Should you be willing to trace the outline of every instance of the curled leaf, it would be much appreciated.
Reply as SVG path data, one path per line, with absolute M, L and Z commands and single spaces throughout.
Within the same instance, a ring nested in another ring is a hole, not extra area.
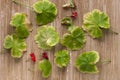
M 44 25 L 53 21 L 56 17 L 57 13 L 57 9 L 55 5 L 56 4 L 54 4 L 51 2 L 47 0 L 43 0 L 41 1 L 37 1 L 37 2 L 33 4 L 33 8 L 36 13 L 36 22 L 40 25 Z
M 58 67 L 62 68 L 67 66 L 69 62 L 70 58 L 67 50 L 62 50 L 57 52 L 56 51 L 55 58 L 54 60 Z
M 77 69 L 81 72 L 86 73 L 98 73 L 99 72 L 96 66 L 96 64 L 99 60 L 99 56 L 98 52 L 94 51 L 90 51 L 88 52 L 84 52 L 78 56 L 75 62 L 75 65 Z
M 39 69 L 42 73 L 42 75 L 44 78 L 48 78 L 50 75 L 52 68 L 52 66 L 49 60 L 45 59 L 43 60 L 41 60 L 38 65 Z
M 73 23 L 71 18 L 69 17 L 64 17 L 61 21 L 61 23 L 62 25 L 71 26 L 72 24 Z
M 110 23 L 108 15 L 103 12 L 100 11 L 95 9 L 96 10 L 92 10 L 94 11 L 88 13 L 84 15 L 84 19 L 82 20 L 84 20 L 83 25 L 84 26 L 82 26 L 84 30 L 88 32 L 89 34 L 90 35 L 94 38 L 98 38 L 102 37 L 102 32 L 101 28 L 106 29 L 110 28 Z
M 73 0 L 69 0 L 69 3 L 64 4 L 63 7 L 63 8 L 67 8 L 65 9 L 69 8 L 76 9 L 76 5 Z
M 22 57 L 23 53 L 23 51 L 26 51 L 26 44 L 24 40 L 23 39 L 19 39 L 16 35 L 9 35 L 5 37 L 4 44 L 4 48 L 9 49 L 11 49 L 11 56 L 15 58 L 19 58 Z
M 73 26 L 69 28 L 69 33 L 64 34 L 63 37 L 62 42 L 61 40 L 62 45 L 66 46 L 68 49 L 73 50 L 78 50 L 82 48 L 86 41 L 83 30 L 81 28 L 74 26 Z
M 43 49 L 46 50 L 50 49 L 54 46 L 59 42 L 59 36 L 57 32 L 56 32 L 54 27 L 50 26 L 41 26 L 43 27 L 39 27 L 37 31 L 37 33 L 35 37 L 35 40 L 38 45 L 38 47 Z

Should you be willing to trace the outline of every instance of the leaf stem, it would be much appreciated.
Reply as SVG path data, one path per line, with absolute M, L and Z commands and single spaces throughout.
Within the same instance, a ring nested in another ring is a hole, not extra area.
M 73 0 L 70 0 L 70 4 L 73 8 L 74 7 L 74 3 Z
M 6 53 L 6 49 L 5 51 L 4 49 L 0 51 L 0 54 Z
M 104 60 L 99 63 L 103 64 L 107 64 L 111 63 L 111 60 Z
M 119 33 L 114 31 L 111 29 L 108 30 L 114 34 L 118 35 Z
M 33 72 L 34 72 L 34 70 L 29 68 L 28 67 L 28 71 Z
M 30 58 L 25 61 L 26 62 L 27 62 L 31 60 Z
M 29 8 L 32 9 L 32 7 L 23 3 L 16 0 L 12 0 L 12 2 L 15 2 L 13 3 L 18 4 Z

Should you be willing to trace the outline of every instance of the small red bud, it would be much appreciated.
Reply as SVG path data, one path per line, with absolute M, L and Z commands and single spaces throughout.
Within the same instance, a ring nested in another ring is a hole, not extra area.
M 78 15 L 76 11 L 72 11 L 72 13 L 71 18 L 75 19 Z
M 43 51 L 42 56 L 44 59 L 48 59 L 48 56 L 46 52 L 44 52 Z
M 34 62 L 36 62 L 36 58 L 34 53 L 31 53 L 30 56 L 31 56 L 31 60 Z

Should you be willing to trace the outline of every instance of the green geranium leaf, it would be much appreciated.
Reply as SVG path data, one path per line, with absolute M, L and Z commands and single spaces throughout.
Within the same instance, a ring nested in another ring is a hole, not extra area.
M 25 38 L 29 36 L 29 32 L 27 27 L 25 26 L 27 25 L 24 25 L 20 26 L 16 28 L 16 32 L 17 36 L 21 38 Z
M 17 13 L 12 17 L 12 21 L 11 19 L 10 24 L 16 28 L 16 32 L 18 36 L 18 37 L 23 38 L 25 38 L 29 36 L 29 31 L 32 31 L 32 28 L 30 24 L 31 24 L 27 18 L 27 15 L 24 13 Z
M 42 73 L 42 75 L 44 78 L 48 78 L 49 77 L 52 70 L 52 66 L 49 60 L 43 59 L 45 60 L 40 61 L 38 65 L 39 68 Z
M 24 13 L 16 13 L 12 18 L 12 20 L 10 22 L 11 25 L 15 27 L 18 27 L 24 24 L 25 24 L 25 20 L 26 16 Z
M 59 41 L 59 36 L 57 32 L 56 32 L 54 27 L 50 26 L 43 26 L 39 28 L 38 27 L 37 33 L 35 37 L 35 40 L 38 45 L 38 47 L 39 47 L 45 50 L 50 49 L 51 49 L 51 47 L 55 46 Z
M 23 55 L 23 51 L 26 51 L 26 44 L 24 40 L 23 39 L 19 39 L 16 35 L 9 35 L 5 37 L 4 44 L 4 48 L 9 49 L 11 49 L 11 56 L 15 58 L 19 58 Z
M 83 25 L 84 26 L 82 26 L 84 30 L 88 32 L 93 38 L 98 38 L 102 37 L 102 32 L 101 28 L 107 29 L 110 28 L 110 23 L 108 15 L 103 12 L 100 11 L 95 9 L 94 11 L 93 9 L 93 11 L 86 14 L 85 15 L 83 21 L 84 19 Z
M 66 46 L 68 49 L 73 50 L 78 50 L 82 48 L 86 41 L 83 30 L 81 28 L 74 26 L 72 27 L 70 27 L 69 30 L 70 33 L 67 33 L 63 35 L 63 37 L 62 42 L 61 40 L 62 45 Z
M 57 67 L 63 68 L 61 67 L 66 67 L 68 65 L 70 58 L 67 50 L 62 50 L 57 52 L 56 51 L 54 62 L 55 60 L 55 63 L 59 66 Z
M 44 25 L 53 21 L 56 17 L 57 13 L 57 9 L 55 5 L 56 4 L 54 4 L 51 2 L 47 0 L 40 0 L 42 1 L 37 1 L 37 2 L 33 4 L 33 8 L 36 13 L 36 22 L 40 25 Z
M 75 65 L 78 70 L 84 73 L 95 73 L 99 72 L 96 66 L 96 64 L 99 60 L 99 56 L 98 52 L 94 51 L 90 51 L 88 52 L 84 52 L 78 56 L 78 57 L 75 62 Z

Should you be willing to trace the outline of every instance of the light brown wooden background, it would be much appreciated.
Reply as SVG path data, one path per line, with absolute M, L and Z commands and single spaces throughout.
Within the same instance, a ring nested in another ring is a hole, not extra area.
M 26 62 L 30 57 L 29 55 L 32 51 L 33 52 L 37 55 L 37 59 L 39 58 L 40 54 L 42 51 L 37 46 L 34 41 L 34 36 L 36 33 L 36 28 L 38 27 L 35 22 L 35 16 L 34 12 L 27 8 L 23 7 L 19 5 L 15 5 L 12 1 L 13 0 L 0 0 L 0 80 L 120 80 L 120 35 L 116 35 L 111 33 L 112 32 L 106 31 L 104 32 L 104 36 L 99 40 L 95 40 L 88 36 L 87 37 L 87 42 L 83 49 L 79 51 L 73 51 L 69 54 L 71 54 L 71 59 L 70 63 L 67 68 L 63 69 L 59 69 L 54 63 L 54 54 L 56 50 L 63 49 L 63 47 L 62 46 L 58 44 L 53 50 L 49 51 L 48 52 L 52 66 L 52 72 L 51 76 L 47 79 L 43 79 L 40 72 L 37 67 L 37 63 L 39 60 L 35 63 L 35 64 L 30 61 Z M 12 15 L 17 12 L 23 12 L 27 13 L 29 18 L 32 23 L 34 28 L 32 32 L 26 41 L 27 43 L 27 51 L 24 55 L 20 60 L 16 60 L 11 57 L 10 55 L 10 51 L 4 49 L 3 47 L 3 43 L 5 36 L 12 33 L 14 29 L 9 24 Z M 83 21 L 83 15 L 88 12 L 96 8 L 101 10 L 105 12 L 109 15 L 111 23 L 111 29 L 117 32 L 120 32 L 120 0 L 75 0 L 75 2 L 77 6 L 78 17 L 76 21 L 74 22 L 76 26 L 77 25 L 81 26 Z M 98 67 L 100 71 L 98 74 L 85 74 L 81 73 L 76 70 L 73 65 L 76 58 L 81 52 L 85 51 L 89 51 L 91 50 L 95 50 L 99 52 L 100 54 L 101 60 L 109 60 L 113 61 L 109 64 L 99 64 Z M 56 19 L 53 23 L 49 24 L 55 26 L 56 29 L 59 33 L 61 37 L 62 35 L 62 34 L 66 32 L 66 30 L 60 23 L 61 18 L 62 18 L 66 15 L 70 15 L 70 11 L 68 10 L 64 10 L 62 9 L 62 5 L 67 2 L 69 2 L 66 0 L 50 0 L 57 5 L 58 11 L 58 15 Z M 19 0 L 22 2 L 28 5 L 32 5 L 33 3 L 37 1 L 38 0 Z

